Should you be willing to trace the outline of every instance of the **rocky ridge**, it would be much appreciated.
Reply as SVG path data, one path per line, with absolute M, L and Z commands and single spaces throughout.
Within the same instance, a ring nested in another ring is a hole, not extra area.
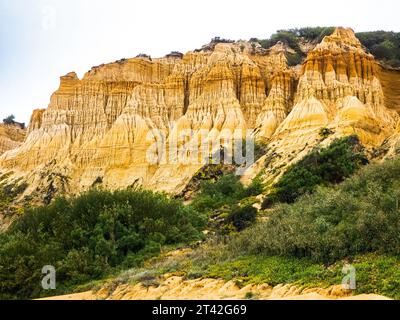
M 173 193 L 180 193 L 196 172 L 202 167 L 203 163 L 173 163 L 173 157 L 168 152 L 174 142 L 190 155 L 196 147 L 219 140 L 224 130 L 251 130 L 255 138 L 268 143 L 268 152 L 247 170 L 242 180 L 247 183 L 261 171 L 266 181 L 273 181 L 286 166 L 300 159 L 316 144 L 326 144 L 336 137 L 356 133 L 368 149 L 378 148 L 386 141 L 397 141 L 399 112 L 397 98 L 399 73 L 382 68 L 374 57 L 366 52 L 351 29 L 337 28 L 335 32 L 310 50 L 302 66 L 289 67 L 286 58 L 287 47 L 281 43 L 268 50 L 247 42 L 219 42 L 185 54 L 171 54 L 154 60 L 145 55 L 94 67 L 80 80 L 74 71 L 60 78 L 60 88 L 52 95 L 48 109 L 33 111 L 26 139 L 22 145 L 6 152 L 0 158 L 0 173 L 12 171 L 9 181 L 21 178 L 30 185 L 25 193 L 49 197 L 58 192 L 73 193 L 85 190 L 98 183 L 109 189 L 137 185 Z M 158 152 L 159 159 L 167 157 L 169 161 L 148 162 L 147 152 L 156 143 L 165 140 L 167 149 Z M 321 137 L 320 130 L 326 127 L 332 134 L 328 137 Z M 207 134 L 198 139 L 205 129 Z M 190 135 L 181 134 L 190 129 Z
M 0 124 L 0 155 L 9 150 L 14 149 L 20 146 L 24 140 L 26 135 L 26 130 L 21 128 L 19 125 L 7 124 Z

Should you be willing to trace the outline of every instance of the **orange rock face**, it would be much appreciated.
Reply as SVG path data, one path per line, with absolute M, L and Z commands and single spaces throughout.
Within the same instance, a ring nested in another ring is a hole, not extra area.
M 182 55 L 171 55 L 158 59 L 143 57 L 122 60 L 92 68 L 80 81 L 74 71 L 60 78 L 60 88 L 52 96 L 47 110 L 34 110 L 25 143 L 0 157 L 0 172 L 13 171 L 11 179 L 22 177 L 30 184 L 27 192 L 44 192 L 50 187 L 63 192 L 81 192 L 99 181 L 107 188 L 116 188 L 139 184 L 149 188 L 175 193 L 181 191 L 202 164 L 195 163 L 149 162 L 147 153 L 154 143 L 164 139 L 168 148 L 157 154 L 166 157 L 174 140 L 190 155 L 194 147 L 200 147 L 206 142 L 218 141 L 223 131 L 236 129 L 251 130 L 256 138 L 269 142 L 269 153 L 247 171 L 243 181 L 252 177 L 266 164 L 266 179 L 273 176 L 277 168 L 301 158 L 320 140 L 319 131 L 326 126 L 335 133 L 325 141 L 356 132 L 366 146 L 375 147 L 394 132 L 398 120 L 396 94 L 390 87 L 389 77 L 375 61 L 373 57 L 365 52 L 351 29 L 338 28 L 333 35 L 327 37 L 309 53 L 302 67 L 289 68 L 286 62 L 284 45 L 279 44 L 268 50 L 245 42 L 221 43 Z M 192 135 L 184 137 L 181 133 L 189 130 Z M 203 130 L 208 133 L 199 140 Z M 160 129 L 165 135 L 155 134 Z

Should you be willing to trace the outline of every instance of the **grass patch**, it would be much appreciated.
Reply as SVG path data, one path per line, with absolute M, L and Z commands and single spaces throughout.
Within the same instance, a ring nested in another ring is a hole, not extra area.
M 161 257 L 157 258 L 145 267 L 127 271 L 117 278 L 116 285 L 129 283 L 134 284 L 140 282 L 144 283 L 159 284 L 158 278 L 165 274 L 181 276 L 188 280 L 192 279 L 209 278 L 222 279 L 226 281 L 234 281 L 240 288 L 250 284 L 267 284 L 273 286 L 280 284 L 292 284 L 304 288 L 327 288 L 333 285 L 340 285 L 344 276 L 342 269 L 346 263 L 350 263 L 356 270 L 356 289 L 354 294 L 373 293 L 386 296 L 395 299 L 400 299 L 400 257 L 386 255 L 372 254 L 359 255 L 351 259 L 341 260 L 329 265 L 318 263 L 306 258 L 254 255 L 241 256 L 237 257 L 227 253 L 226 249 L 219 247 L 199 248 L 188 254 L 172 260 Z M 251 300 L 256 297 L 244 297 Z
M 326 286 L 330 284 L 334 284 L 336 280 L 334 273 L 328 272 L 322 264 L 318 264 L 306 259 L 301 259 L 280 257 L 274 256 L 270 257 L 256 256 L 245 256 L 229 261 L 224 262 L 220 264 L 210 265 L 204 273 L 204 277 L 217 278 L 221 278 L 227 281 L 231 280 L 235 280 L 244 286 L 248 284 L 259 284 L 266 283 L 273 286 L 283 283 L 287 283 L 317 287 Z

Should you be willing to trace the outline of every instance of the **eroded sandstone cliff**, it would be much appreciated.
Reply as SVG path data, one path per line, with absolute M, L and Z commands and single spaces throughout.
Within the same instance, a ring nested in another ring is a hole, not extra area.
M 157 59 L 141 56 L 94 67 L 80 80 L 74 72 L 61 77 L 59 89 L 52 95 L 48 109 L 34 111 L 25 142 L 19 147 L 3 154 L 0 158 L 0 172 L 14 171 L 10 179 L 23 178 L 29 185 L 27 192 L 51 198 L 56 192 L 79 192 L 99 183 L 110 189 L 138 184 L 150 188 L 175 193 L 180 192 L 203 164 L 194 162 L 181 163 L 173 161 L 175 156 L 170 154 L 171 145 L 176 144 L 189 154 L 197 147 L 220 139 L 222 131 L 239 129 L 250 130 L 256 138 L 268 142 L 268 153 L 246 171 L 243 181 L 248 181 L 262 171 L 266 180 L 273 180 L 285 166 L 301 158 L 317 143 L 327 143 L 335 137 L 356 133 L 367 148 L 376 148 L 396 133 L 399 89 L 395 81 L 399 81 L 398 74 L 383 68 L 363 48 L 351 29 L 339 28 L 311 50 L 302 66 L 289 67 L 286 60 L 287 47 L 280 43 L 268 50 L 247 42 L 216 43 L 185 54 L 173 54 Z M 163 140 L 168 149 L 157 151 L 158 161 L 149 162 L 148 149 Z M 332 134 L 328 137 L 320 137 L 321 128 L 327 128 Z M 190 135 L 180 134 L 190 130 Z
M 19 147 L 21 145 L 25 138 L 26 132 L 26 130 L 21 128 L 18 124 L 14 125 L 12 124 L 6 125 L 8 124 L 0 124 L 0 155 L 4 153 L 6 151 Z

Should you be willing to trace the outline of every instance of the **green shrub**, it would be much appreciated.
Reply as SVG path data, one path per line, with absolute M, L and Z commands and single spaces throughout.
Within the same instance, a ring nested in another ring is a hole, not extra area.
M 15 120 L 15 116 L 12 114 L 8 116 L 4 119 L 3 118 L 3 123 L 6 124 L 13 124 Z
M 247 205 L 247 206 L 235 208 L 228 216 L 226 220 L 227 220 L 227 223 L 232 223 L 234 227 L 235 227 L 237 231 L 241 231 L 248 227 L 253 223 L 256 221 L 257 211 L 257 209 L 250 205 Z
M 264 48 L 268 49 L 275 45 L 279 42 L 283 43 L 295 51 L 295 54 L 287 53 L 286 55 L 289 67 L 291 66 L 299 64 L 305 56 L 300 47 L 299 43 L 299 39 L 297 35 L 290 30 L 280 30 L 274 34 L 268 39 L 250 39 L 257 42 Z
M 330 35 L 334 32 L 335 28 L 336 27 L 304 27 L 306 28 L 295 29 L 291 32 L 294 32 L 299 36 L 305 39 L 313 42 L 318 43 L 323 40 L 324 37 Z
M 400 158 L 380 164 L 369 165 L 336 187 L 319 187 L 313 195 L 305 195 L 293 204 L 281 204 L 274 208 L 266 222 L 258 224 L 244 231 L 232 240 L 231 247 L 233 252 L 239 252 L 255 254 L 281 255 L 299 257 L 309 257 L 316 261 L 323 262 L 330 262 L 350 256 L 363 253 L 374 252 L 396 255 L 400 255 L 400 209 L 398 204 L 400 195 Z
M 6 183 L 0 184 L 0 211 L 4 214 L 8 214 L 12 215 L 18 212 L 19 209 L 15 208 L 17 207 L 12 206 L 13 201 L 25 191 L 28 186 L 28 184 L 27 183 L 23 183 L 15 182 L 17 183 L 5 184 Z
M 369 163 L 363 152 L 363 148 L 360 144 L 356 135 L 335 140 L 327 147 L 321 149 L 317 148 L 289 168 L 275 185 L 272 193 L 264 199 L 263 209 L 269 208 L 272 204 L 278 202 L 292 203 L 301 195 L 314 192 L 318 185 L 338 184 L 355 172 L 360 166 Z
M 314 43 L 318 43 L 322 41 L 324 37 L 332 34 L 336 28 L 332 27 L 307 27 L 305 28 L 300 28 L 284 30 L 279 30 L 269 38 L 263 39 L 252 38 L 250 41 L 259 43 L 264 48 L 269 49 L 279 41 L 280 41 L 286 44 L 296 51 L 296 55 L 288 55 L 288 65 L 295 65 L 300 63 L 304 55 L 300 48 L 299 44 L 300 40 L 305 40 Z M 383 61 L 393 67 L 400 67 L 400 33 L 381 31 L 374 31 L 372 32 L 366 32 L 356 33 L 356 36 L 365 47 L 378 59 Z
M 0 296 L 6 297 L 13 296 L 20 298 L 37 296 L 43 293 L 40 286 L 41 270 L 44 265 L 53 265 L 57 271 L 57 283 L 60 288 L 81 283 L 104 275 L 114 269 L 122 266 L 129 267 L 140 264 L 144 260 L 158 253 L 161 246 L 194 241 L 202 238 L 201 230 L 205 224 L 205 218 L 190 207 L 183 206 L 181 202 L 161 194 L 143 190 L 128 190 L 112 191 L 91 190 L 75 198 L 58 198 L 51 205 L 30 209 L 12 224 L 8 230 L 0 235 Z
M 193 200 L 191 206 L 200 212 L 209 212 L 222 207 L 223 206 L 233 206 L 237 205 L 239 201 L 247 197 L 261 194 L 263 191 L 263 185 L 260 179 L 256 179 L 247 187 L 243 186 L 238 177 L 233 174 L 228 174 L 223 176 L 218 181 L 206 181 L 201 184 L 201 189 L 198 195 Z
M 284 43 L 294 50 L 300 54 L 302 53 L 302 52 L 299 45 L 299 41 L 295 34 L 289 31 L 283 30 L 281 30 L 271 36 L 271 44 L 274 45 L 279 42 L 283 42 Z
M 400 33 L 381 31 L 377 31 L 373 32 L 367 32 L 357 33 L 356 35 L 362 44 L 378 59 L 382 60 L 391 66 L 396 67 L 400 67 Z
M 365 47 L 373 54 L 375 58 L 384 62 L 390 66 L 395 67 L 400 67 L 400 33 L 391 32 L 383 31 L 375 31 L 371 32 L 366 32 L 356 33 L 356 36 Z
M 286 57 L 288 66 L 295 66 L 302 63 L 303 59 L 304 59 L 304 55 L 296 52 L 297 53 L 286 53 Z
M 244 188 L 236 176 L 232 174 L 222 176 L 217 182 L 207 181 L 203 182 L 201 185 L 200 193 L 195 197 L 192 203 L 192 207 L 201 212 L 208 212 L 227 204 L 232 204 L 242 197 L 242 195 L 244 192 Z
M 320 42 L 325 36 L 332 34 L 335 29 L 334 27 L 306 27 L 308 28 L 293 29 L 283 30 L 279 30 L 268 39 L 261 39 L 253 38 L 249 40 L 253 42 L 258 42 L 263 48 L 268 49 L 280 42 L 284 43 L 295 51 L 295 53 L 287 53 L 286 55 L 287 61 L 289 66 L 295 66 L 301 63 L 305 57 L 305 53 L 301 49 L 299 43 L 301 39 L 316 43 Z

